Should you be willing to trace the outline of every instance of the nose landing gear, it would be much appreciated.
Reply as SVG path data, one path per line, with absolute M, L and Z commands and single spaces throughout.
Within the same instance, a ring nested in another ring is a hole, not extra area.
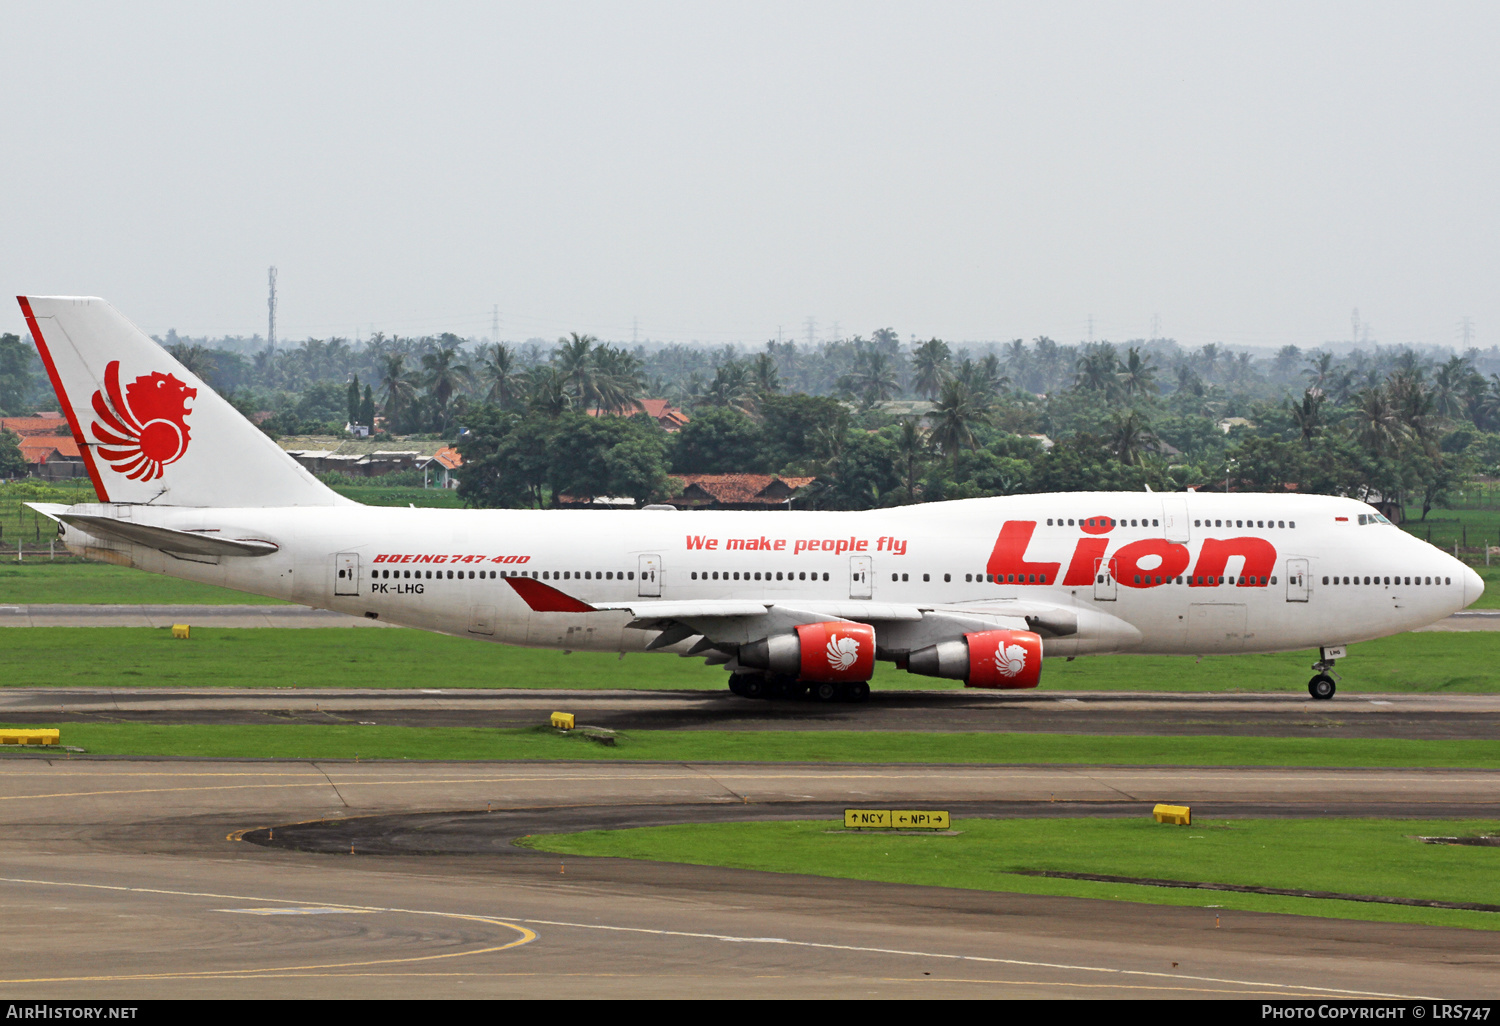
M 1346 655 L 1346 649 L 1343 645 L 1335 647 L 1324 647 L 1320 649 L 1320 659 L 1311 666 L 1317 674 L 1308 682 L 1308 690 L 1311 697 L 1316 700 L 1328 700 L 1333 698 L 1336 692 L 1336 685 L 1335 681 L 1338 676 L 1333 670 L 1336 658 Z

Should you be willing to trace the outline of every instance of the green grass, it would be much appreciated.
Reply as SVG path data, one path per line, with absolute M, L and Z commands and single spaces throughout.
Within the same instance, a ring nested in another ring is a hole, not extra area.
M 531 836 L 522 843 L 536 849 L 568 855 L 607 856 L 865 880 L 1007 892 L 1123 900 L 1204 909 L 1214 908 L 1500 930 L 1500 914 L 1301 898 L 1040 878 L 1015 874 L 1014 869 L 1032 869 L 1287 888 L 1500 905 L 1500 848 L 1427 845 L 1414 836 L 1500 834 L 1497 821 L 1336 819 L 1200 821 L 1185 829 L 1140 819 L 1063 819 L 955 820 L 958 837 L 844 833 L 840 821 L 705 824 Z
M 0 562 L 0 605 L 63 604 L 133 604 L 264 605 L 283 604 L 279 600 L 111 565 L 73 560 L 51 562 L 43 554 L 35 560 L 29 552 L 24 562 L 15 562 L 13 558 Z
M 1500 769 L 1500 741 L 1319 738 L 1102 736 L 1049 734 L 826 731 L 631 730 L 622 734 L 616 746 L 604 746 L 575 733 L 564 735 L 547 728 L 431 728 L 349 724 L 177 725 L 82 723 L 29 720 L 23 726 L 61 728 L 63 744 L 80 746 L 97 755 L 304 758 L 459 759 L 539 759 L 769 763 L 1162 765 L 1183 766 L 1270 766 Z
M 195 628 L 189 641 L 174 640 L 165 628 L 0 628 L 0 686 L 353 687 L 723 689 L 728 674 L 699 660 L 656 654 L 565 653 L 488 643 L 412 630 L 365 628 L 259 629 Z M 1314 652 L 1206 657 L 1199 663 L 1190 657 L 1120 656 L 1046 662 L 1040 691 L 1304 692 Z M 1344 677 L 1339 693 L 1468 693 L 1500 690 L 1493 667 L 1500 664 L 1500 632 L 1404 634 L 1356 645 L 1337 668 Z M 872 686 L 879 690 L 953 690 L 960 682 L 916 676 L 880 663 Z
M 0 628 L 0 686 L 387 688 L 614 688 L 723 689 L 728 675 L 695 659 L 637 653 L 624 659 L 609 653 L 565 653 L 489 643 L 413 630 L 369 628 L 194 628 L 189 640 L 175 640 L 168 629 L 101 627 L 93 628 Z

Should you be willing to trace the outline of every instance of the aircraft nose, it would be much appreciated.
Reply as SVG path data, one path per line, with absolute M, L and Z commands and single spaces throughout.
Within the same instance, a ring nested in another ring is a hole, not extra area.
M 1464 606 L 1468 607 L 1478 600 L 1484 592 L 1484 582 L 1478 573 L 1472 568 L 1464 566 Z

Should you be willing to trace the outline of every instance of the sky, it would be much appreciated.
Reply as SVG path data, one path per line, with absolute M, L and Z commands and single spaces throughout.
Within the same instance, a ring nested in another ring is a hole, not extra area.
M 265 334 L 267 267 L 278 267 L 280 338 L 436 333 L 488 338 L 496 306 L 506 340 L 586 332 L 605 338 L 759 344 L 770 338 L 866 334 L 878 328 L 959 342 L 1048 336 L 1066 342 L 1168 336 L 1188 345 L 1313 346 L 1363 333 L 1381 343 L 1459 344 L 1465 317 L 1475 346 L 1500 344 L 1500 3 L 965 3 L 675 2 L 568 3 L 36 3 L 7 1 L 0 80 L 0 280 L 9 293 L 102 295 L 151 334 Z M 25 331 L 17 306 L 0 304 L 0 331 Z

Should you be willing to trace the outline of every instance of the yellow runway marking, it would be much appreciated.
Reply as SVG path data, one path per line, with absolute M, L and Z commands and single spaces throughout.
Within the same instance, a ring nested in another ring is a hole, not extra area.
M 131 980 L 240 978 L 250 979 L 269 974 L 294 974 L 322 970 L 406 964 L 497 953 L 528 944 L 537 939 L 536 931 L 496 918 L 462 913 L 369 906 L 333 904 L 322 907 L 352 912 L 393 913 L 442 917 L 502 927 L 522 935 L 509 943 L 464 951 L 429 955 L 324 964 L 267 967 L 262 969 L 222 970 L 65 977 L 0 979 L 0 983 L 84 982 Z M 234 895 L 152 888 L 15 878 L 0 878 L 0 883 L 84 889 L 249 902 L 258 902 L 305 908 L 309 905 L 308 901 L 257 896 Z
M 1188 974 L 923 951 L 765 937 L 756 937 L 523 918 L 500 919 L 468 914 L 331 903 L 325 906 L 353 911 L 387 912 L 444 917 L 506 927 L 523 935 L 508 944 L 462 952 L 320 965 L 285 966 L 260 969 L 24 979 L 0 979 L 0 983 L 80 982 L 147 979 L 230 978 L 248 979 L 275 974 L 313 974 L 316 970 L 364 968 L 369 966 L 405 964 L 493 953 L 529 944 L 538 934 L 521 924 L 734 943 L 787 946 L 813 949 L 948 960 L 1004 966 L 1108 974 L 1196 984 L 1214 984 L 1284 995 L 1288 993 L 1403 1000 L 1425 1000 L 1424 996 L 1202 976 Z M 188 897 L 306 907 L 308 903 L 303 900 L 21 878 L 0 878 L 2 883 Z M 1174 983 L 1171 987 L 1152 984 L 1161 989 L 1183 989 Z M 1114 984 L 1079 985 L 1106 988 Z

